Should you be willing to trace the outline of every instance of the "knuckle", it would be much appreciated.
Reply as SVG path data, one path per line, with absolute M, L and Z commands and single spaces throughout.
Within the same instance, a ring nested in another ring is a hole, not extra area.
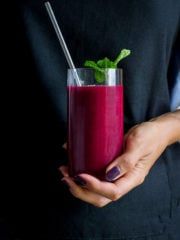
M 140 143 L 142 140 L 143 136 L 143 132 L 141 128 L 135 128 L 131 133 L 128 138 L 130 141 L 131 139 L 131 141 L 132 146 L 134 144 Z
M 79 198 L 79 196 L 76 192 L 72 192 L 72 193 L 75 198 Z
M 133 160 L 131 156 L 130 158 L 129 156 L 127 157 L 123 160 L 123 164 L 126 169 L 132 169 L 134 166 L 134 160 L 133 162 L 134 158 Z
M 70 190 L 74 197 L 79 199 L 80 198 L 80 194 L 78 190 L 74 190 L 70 189 Z
M 141 185 L 144 181 L 145 180 L 145 176 L 143 175 L 139 177 L 137 183 L 137 185 Z
M 144 132 L 142 128 L 138 127 L 136 127 L 132 133 L 132 135 L 135 136 L 133 137 L 138 139 L 142 137 Z
M 120 195 L 118 191 L 116 190 L 118 189 L 114 190 L 111 194 L 110 199 L 113 201 L 117 201 L 120 197 Z
M 111 196 L 111 200 L 113 201 L 117 201 L 119 198 L 119 194 L 115 194 Z

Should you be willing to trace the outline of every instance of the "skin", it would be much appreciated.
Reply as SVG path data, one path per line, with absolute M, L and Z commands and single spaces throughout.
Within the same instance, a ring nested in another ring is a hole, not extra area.
M 146 122 L 136 125 L 127 132 L 124 142 L 125 146 L 123 154 L 116 159 L 107 167 L 106 172 L 107 172 L 115 166 L 119 167 L 121 171 L 121 174 L 111 182 L 102 181 L 90 175 L 84 173 L 79 175 L 82 179 L 86 181 L 86 186 L 78 186 L 69 175 L 67 166 L 61 166 L 59 169 L 63 175 L 62 181 L 65 181 L 69 187 L 69 190 L 73 196 L 97 207 L 103 207 L 111 202 L 120 199 L 124 195 L 136 187 L 143 183 L 150 170 L 163 152 L 168 146 L 180 140 L 180 110 L 165 114 Z M 64 144 L 64 148 L 66 148 L 66 144 Z

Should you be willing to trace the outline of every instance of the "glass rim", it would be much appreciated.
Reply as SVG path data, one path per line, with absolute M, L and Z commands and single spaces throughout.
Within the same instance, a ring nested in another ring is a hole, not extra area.
M 115 86 L 119 85 L 123 85 L 123 69 L 121 68 L 104 68 L 104 72 L 105 76 L 103 83 L 101 82 L 95 81 L 94 74 L 96 74 L 96 69 L 91 68 L 87 67 L 83 67 L 85 68 L 68 68 L 67 72 L 68 82 L 68 86 L 73 85 L 73 86 L 77 85 L 77 83 L 75 79 L 75 72 L 81 79 L 85 78 L 86 80 L 83 81 L 81 80 L 81 86 L 94 85 L 99 86 L 97 85 Z M 71 80 L 73 83 L 70 84 Z
M 74 69 L 77 70 L 94 70 L 95 72 L 96 69 L 85 67 L 84 68 L 82 67 L 78 68 L 69 68 L 66 70 L 70 71 L 73 71 Z M 105 70 L 119 71 L 123 71 L 123 68 L 101 68 Z

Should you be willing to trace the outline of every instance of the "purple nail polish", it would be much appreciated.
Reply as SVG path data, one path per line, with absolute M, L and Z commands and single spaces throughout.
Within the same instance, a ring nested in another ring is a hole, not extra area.
M 117 167 L 114 167 L 110 170 L 108 171 L 106 175 L 106 179 L 107 181 L 111 181 L 117 177 L 119 174 L 120 176 L 120 171 L 119 167 L 115 166 Z
M 75 183 L 80 186 L 85 186 L 86 185 L 86 181 L 81 177 L 79 176 L 75 176 L 74 179 Z

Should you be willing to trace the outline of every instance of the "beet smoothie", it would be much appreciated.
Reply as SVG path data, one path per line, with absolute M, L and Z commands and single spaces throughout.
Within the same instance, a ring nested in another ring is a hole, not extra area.
M 68 86 L 68 148 L 69 160 L 70 174 L 74 176 L 80 173 L 87 173 L 95 176 L 101 179 L 104 179 L 105 170 L 108 164 L 122 153 L 123 137 L 123 85 L 107 86 L 109 85 L 87 85 L 85 86 Z

